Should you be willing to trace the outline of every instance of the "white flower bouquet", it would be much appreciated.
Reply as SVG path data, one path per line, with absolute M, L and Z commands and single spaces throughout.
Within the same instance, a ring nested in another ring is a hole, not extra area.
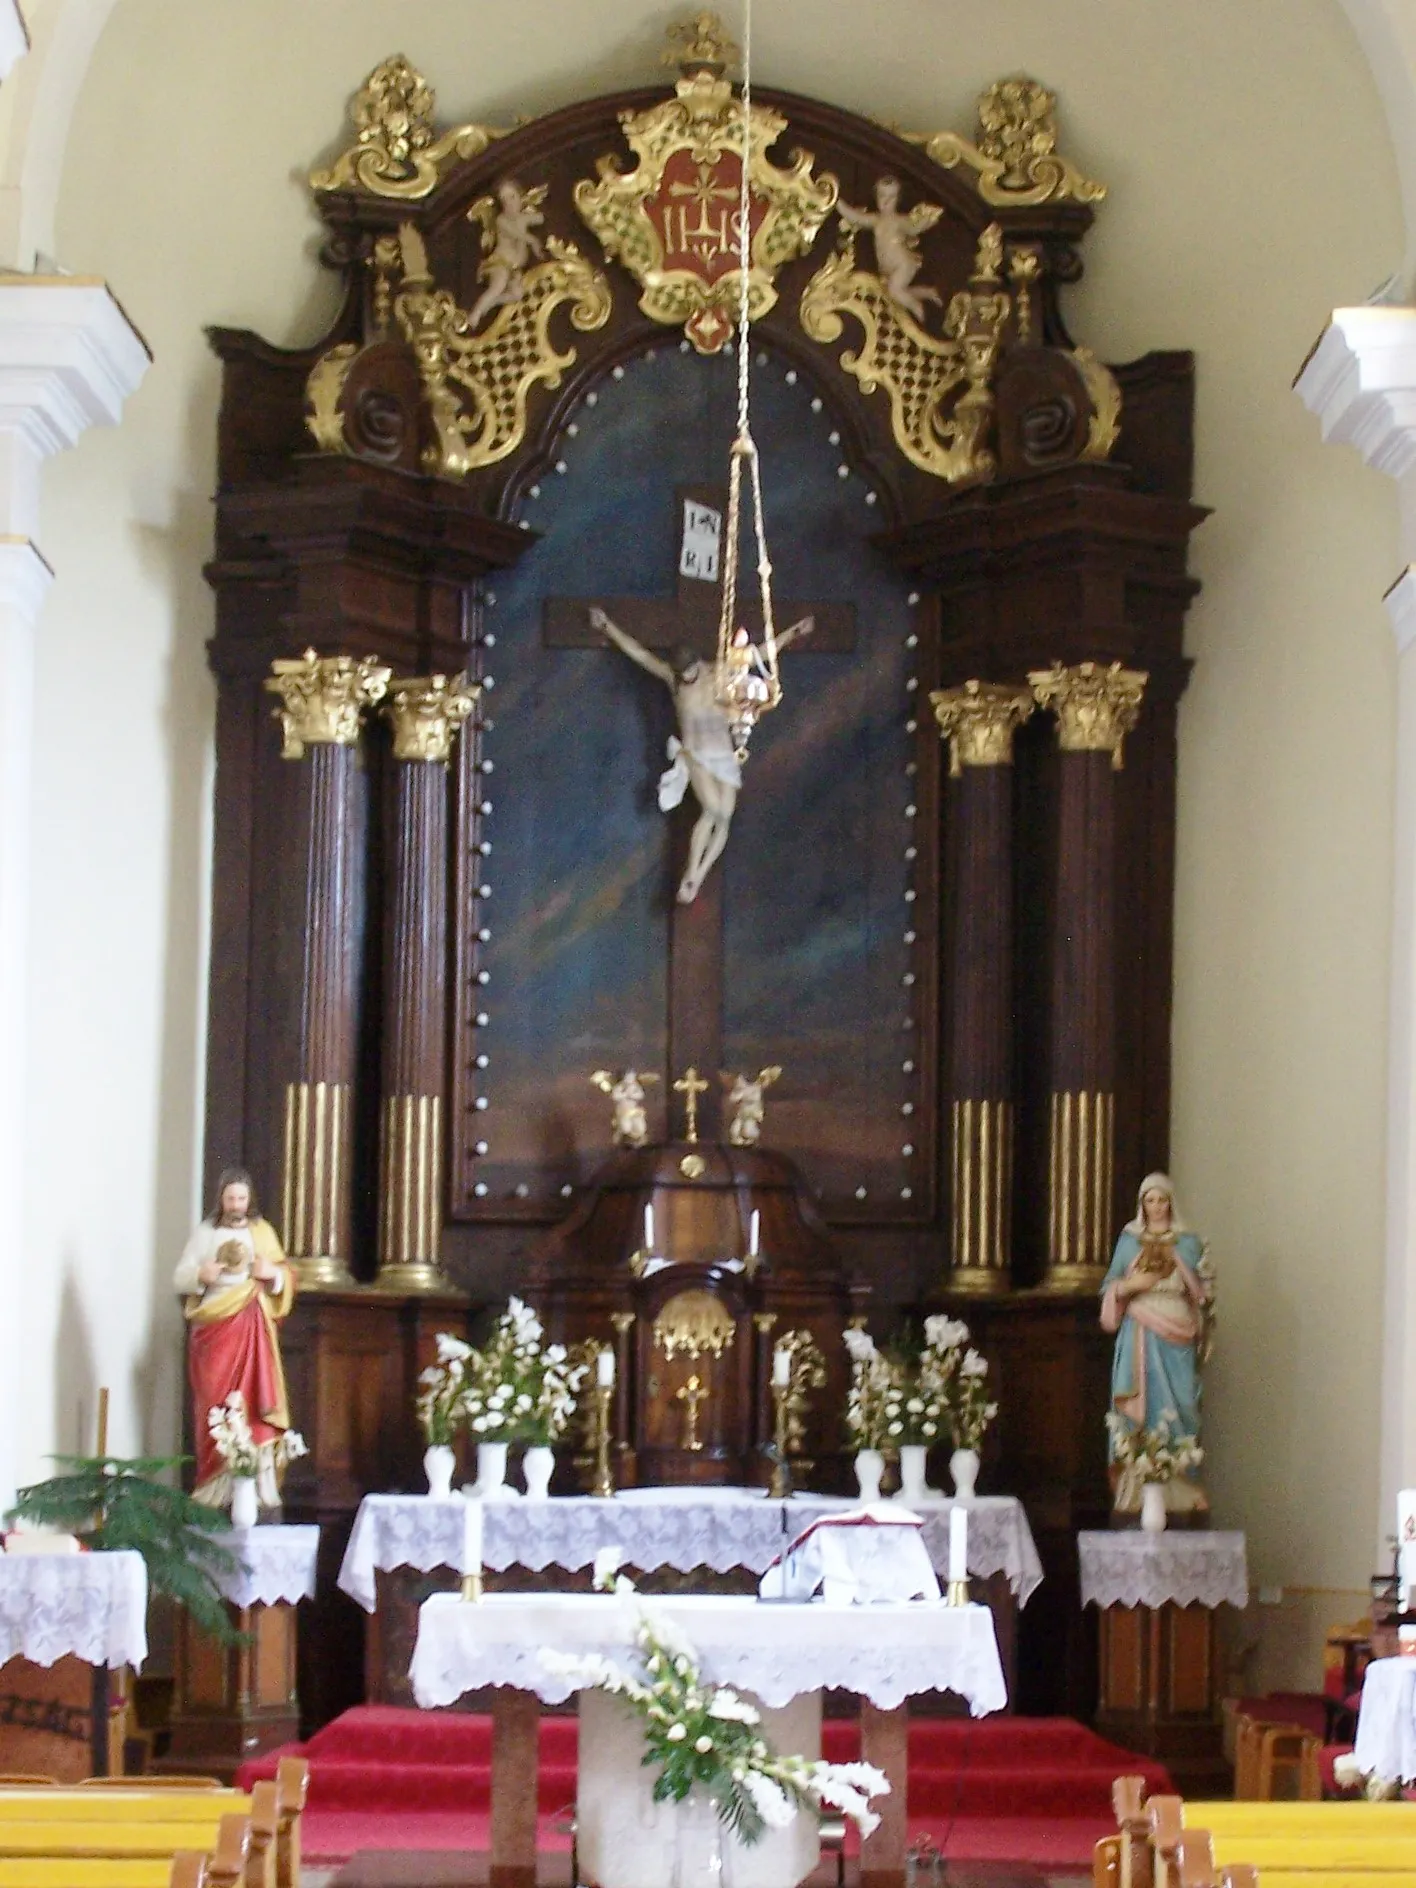
M 233 1479 L 255 1479 L 260 1475 L 264 1456 L 277 1471 L 309 1453 L 301 1433 L 292 1429 L 282 1432 L 269 1443 L 257 1444 L 252 1434 L 242 1391 L 233 1390 L 223 1404 L 214 1406 L 208 1411 L 208 1429 L 227 1472 Z
M 888 1450 L 898 1446 L 902 1435 L 903 1374 L 898 1363 L 884 1354 L 865 1330 L 852 1326 L 842 1333 L 852 1361 L 852 1379 L 844 1417 L 849 1438 L 856 1449 Z
M 1118 1410 L 1107 1411 L 1106 1422 L 1111 1439 L 1111 1459 L 1133 1483 L 1168 1483 L 1198 1467 L 1204 1459 L 1204 1451 L 1194 1437 L 1175 1433 L 1179 1419 L 1176 1410 L 1163 1410 L 1154 1428 L 1132 1425 Z
M 576 1409 L 578 1393 L 588 1373 L 584 1361 L 573 1361 L 562 1344 L 543 1344 L 544 1330 L 535 1312 L 514 1296 L 498 1320 L 486 1349 L 470 1353 L 465 1383 L 458 1410 L 478 1442 L 516 1442 L 544 1446 L 555 1443 L 564 1433 Z
M 631 1583 L 621 1575 L 613 1589 L 634 1607 L 638 1671 L 628 1671 L 602 1655 L 572 1655 L 543 1649 L 540 1656 L 545 1669 L 582 1687 L 603 1689 L 624 1698 L 645 1720 L 645 1764 L 658 1766 L 652 1797 L 657 1802 L 682 1802 L 696 1789 L 710 1797 L 723 1824 L 747 1846 L 758 1842 L 768 1828 L 784 1828 L 801 1807 L 818 1814 L 833 1807 L 854 1821 L 864 1837 L 879 1824 L 869 1800 L 889 1792 L 888 1778 L 866 1763 L 834 1764 L 774 1754 L 762 1736 L 758 1709 L 729 1689 L 704 1681 L 695 1649 L 664 1619 L 642 1604 Z
M 429 1446 L 451 1446 L 465 1418 L 461 1405 L 466 1386 L 468 1364 L 476 1354 L 470 1345 L 446 1332 L 440 1332 L 436 1339 L 438 1362 L 424 1370 L 419 1377 L 421 1388 L 416 1400 L 417 1416 Z
M 977 1451 L 988 1426 L 997 1416 L 998 1405 L 989 1399 L 987 1360 L 970 1345 L 970 1329 L 963 1321 L 933 1315 L 925 1320 L 925 1345 L 919 1360 L 918 1378 L 919 1394 L 943 1405 L 946 1412 L 946 1427 L 955 1447 Z

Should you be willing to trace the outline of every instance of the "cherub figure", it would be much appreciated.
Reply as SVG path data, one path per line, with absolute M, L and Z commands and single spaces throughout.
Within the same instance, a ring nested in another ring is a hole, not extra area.
M 735 1110 L 727 1133 L 732 1146 L 755 1147 L 760 1141 L 765 1114 L 764 1091 L 782 1075 L 781 1066 L 773 1065 L 760 1070 L 755 1080 L 743 1074 L 731 1075 L 721 1073 L 720 1078 L 726 1090 L 726 1102 Z
M 611 1098 L 613 1105 L 612 1136 L 617 1145 L 636 1148 L 644 1145 L 648 1137 L 645 1087 L 659 1081 L 657 1074 L 637 1071 L 631 1068 L 617 1075 L 609 1070 L 597 1070 L 589 1078 L 594 1086 Z
M 524 272 L 530 260 L 544 255 L 544 244 L 534 229 L 545 221 L 540 209 L 549 188 L 544 184 L 524 191 L 514 179 L 506 178 L 496 185 L 496 198 L 482 197 L 470 207 L 467 218 L 482 224 L 484 257 L 478 276 L 486 285 L 468 315 L 468 326 L 474 330 L 494 309 L 519 302 L 525 294 Z
M 880 177 L 875 185 L 876 210 L 859 209 L 842 201 L 837 206 L 842 221 L 850 227 L 871 230 L 879 273 L 889 297 L 917 320 L 923 322 L 925 302 L 941 303 L 938 291 L 926 285 L 911 287 L 922 265 L 917 238 L 935 225 L 943 213 L 941 206 L 920 202 L 907 212 L 899 211 L 900 183 L 889 175 Z

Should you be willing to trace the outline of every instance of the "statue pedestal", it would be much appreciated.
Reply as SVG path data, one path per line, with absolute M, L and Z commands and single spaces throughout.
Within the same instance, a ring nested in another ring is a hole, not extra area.
M 247 1640 L 245 1645 L 224 1646 L 200 1631 L 182 1609 L 178 1611 L 177 1659 L 171 1742 L 166 1754 L 152 1766 L 158 1773 L 216 1775 L 229 1784 L 241 1763 L 298 1738 L 300 1717 L 297 1678 L 297 1633 L 295 1605 L 227 1606 L 231 1623 Z

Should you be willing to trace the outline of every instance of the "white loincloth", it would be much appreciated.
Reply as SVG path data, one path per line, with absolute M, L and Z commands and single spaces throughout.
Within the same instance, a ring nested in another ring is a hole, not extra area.
M 678 736 L 670 736 L 666 748 L 670 764 L 660 777 L 658 784 L 658 801 L 661 811 L 666 813 L 676 808 L 682 801 L 691 783 L 688 756 L 711 777 L 735 789 L 741 786 L 741 768 L 731 749 L 718 753 L 705 754 L 687 748 Z

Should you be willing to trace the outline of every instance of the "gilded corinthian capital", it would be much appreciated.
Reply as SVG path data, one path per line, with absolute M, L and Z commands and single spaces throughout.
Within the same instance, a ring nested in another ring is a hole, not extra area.
M 321 657 L 310 647 L 297 659 L 276 659 L 264 688 L 280 697 L 280 706 L 274 711 L 283 728 L 282 759 L 301 760 L 308 745 L 357 745 L 362 711 L 382 699 L 392 672 L 372 657 L 357 659 L 346 656 Z
M 466 686 L 466 676 L 449 677 L 439 673 L 425 678 L 403 678 L 391 683 L 383 711 L 393 726 L 393 753 L 397 760 L 448 763 L 458 730 L 476 705 L 481 693 L 480 685 Z
M 930 698 L 943 736 L 950 741 L 950 774 L 957 778 L 965 766 L 977 767 L 1007 765 L 1013 761 L 1013 731 L 1033 714 L 1035 704 L 1029 689 L 1020 686 L 992 684 L 970 679 L 961 686 L 932 692 Z
M 1087 660 L 1070 668 L 1056 663 L 1049 670 L 1030 672 L 1028 679 L 1038 703 L 1057 714 L 1059 747 L 1064 751 L 1110 752 L 1114 770 L 1122 768 L 1124 736 L 1136 726 L 1148 672 L 1125 669 L 1118 661 L 1105 666 Z

